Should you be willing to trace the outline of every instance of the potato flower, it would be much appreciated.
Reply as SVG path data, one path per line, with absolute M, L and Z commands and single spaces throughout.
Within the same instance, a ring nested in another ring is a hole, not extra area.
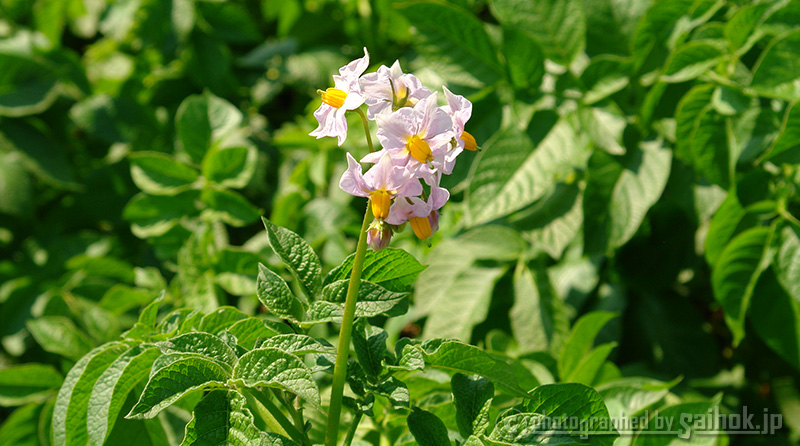
M 333 75 L 334 87 L 329 88 L 324 91 L 318 90 L 322 97 L 322 104 L 314 113 L 319 125 L 310 135 L 319 139 L 326 136 L 337 137 L 339 147 L 345 141 L 347 134 L 347 123 L 345 115 L 346 111 L 356 109 L 362 105 L 365 101 L 359 82 L 359 78 L 369 65 L 369 55 L 364 47 L 364 57 L 354 60 L 339 70 L 340 75 Z
M 369 197 L 373 216 L 377 219 L 382 220 L 388 218 L 392 200 L 396 197 L 412 197 L 422 194 L 422 187 L 418 179 L 414 178 L 412 174 L 402 166 L 395 165 L 390 156 L 386 154 L 362 176 L 362 166 L 347 152 L 348 168 L 341 177 L 339 185 L 342 190 L 354 196 Z
M 391 113 L 403 107 L 411 107 L 432 94 L 431 90 L 423 86 L 418 78 L 411 74 L 403 73 L 397 60 L 390 68 L 382 65 L 376 72 L 364 75 L 361 79 L 361 86 L 368 108 L 367 115 L 369 119 L 373 119 L 380 114 Z

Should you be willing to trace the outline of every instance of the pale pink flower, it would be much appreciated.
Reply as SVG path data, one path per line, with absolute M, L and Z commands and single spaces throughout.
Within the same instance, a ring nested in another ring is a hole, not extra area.
M 376 72 L 364 75 L 361 79 L 361 85 L 368 108 L 367 114 L 369 119 L 374 119 L 377 114 L 390 113 L 402 107 L 413 106 L 421 100 L 433 94 L 428 88 L 424 87 L 416 76 L 402 72 L 399 61 L 395 61 L 391 68 L 382 65 Z
M 413 197 L 422 193 L 422 187 L 419 181 L 403 166 L 395 165 L 388 154 L 383 157 L 362 176 L 362 166 L 347 152 L 348 168 L 341 177 L 339 184 L 340 188 L 351 195 L 370 198 L 371 206 L 374 217 L 378 219 L 384 219 L 388 217 L 392 199 L 396 197 Z

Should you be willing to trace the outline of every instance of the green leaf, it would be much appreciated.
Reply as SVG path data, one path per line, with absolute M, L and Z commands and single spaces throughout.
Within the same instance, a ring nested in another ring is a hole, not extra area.
M 217 334 L 223 330 L 225 330 L 243 320 L 248 319 L 248 315 L 234 307 L 224 306 L 226 307 L 221 307 L 203 316 L 198 327 L 198 330 L 214 334 Z
M 518 89 L 537 88 L 541 83 L 545 72 L 543 52 L 532 36 L 518 29 L 503 27 L 503 52 L 509 77 L 513 86 Z
M 259 348 L 273 348 L 299 356 L 307 354 L 319 353 L 320 354 L 335 354 L 335 348 L 326 342 L 324 344 L 318 340 L 307 335 L 291 333 L 279 334 L 265 339 L 260 343 Z
M 7 214 L 18 217 L 28 217 L 32 215 L 33 209 L 32 197 L 33 193 L 31 179 L 26 171 L 18 154 L 13 152 L 8 154 L 4 153 L 0 153 L 0 214 Z
M 262 212 L 254 206 L 243 196 L 239 193 L 233 191 L 222 189 L 206 189 L 202 192 L 201 199 L 222 221 L 236 227 L 241 227 L 256 221 L 261 216 Z
M 594 339 L 600 331 L 609 321 L 617 316 L 615 313 L 596 311 L 582 316 L 575 324 L 559 356 L 558 366 L 561 376 L 564 377 L 571 375 L 576 369 L 581 360 L 588 354 L 594 343 Z
M 305 310 L 303 304 L 291 291 L 286 283 L 282 278 L 259 262 L 259 271 L 257 279 L 257 295 L 261 303 L 271 312 L 279 317 L 296 321 L 303 321 Z
M 209 93 L 191 96 L 182 102 L 177 112 L 175 124 L 180 145 L 195 163 L 201 163 L 210 147 L 220 141 L 239 125 L 242 120 L 242 114 L 238 109 L 228 102 Z
M 650 418 L 639 434 L 635 437 L 632 446 L 667 446 L 673 444 L 680 444 L 688 446 L 711 446 L 717 444 L 718 432 L 708 426 L 709 412 L 719 405 L 719 398 L 710 401 L 694 402 L 673 405 L 659 410 L 657 422 Z M 662 431 L 665 426 L 679 426 L 680 440 L 673 435 L 653 435 L 657 432 Z
M 216 362 L 196 356 L 184 357 L 156 370 L 151 375 L 138 401 L 125 418 L 132 419 L 148 419 L 153 418 L 163 410 L 191 392 L 224 386 L 229 377 L 229 372 Z
M 772 267 L 763 272 L 759 279 L 752 295 L 749 311 L 750 324 L 759 337 L 773 350 L 796 368 L 800 370 L 800 327 L 797 322 L 800 318 L 800 300 L 797 295 L 790 294 L 791 288 L 787 286 L 785 281 L 779 279 L 774 269 L 784 273 L 778 266 L 779 260 Z M 794 284 L 789 285 L 797 288 Z
M 62 316 L 45 316 L 27 321 L 26 326 L 38 344 L 46 351 L 66 357 L 73 360 L 78 360 L 88 352 L 91 348 L 91 342 L 83 332 L 78 329 L 70 319 Z
M 494 395 L 494 387 L 490 381 L 485 378 L 477 377 L 473 379 L 461 373 L 456 373 L 451 380 L 451 386 L 456 414 L 456 420 L 460 434 L 465 438 L 471 435 L 484 435 L 489 426 L 489 413 Z
M 780 98 L 789 100 L 800 99 L 800 86 L 797 81 L 800 76 L 800 30 L 795 30 L 776 37 L 763 52 L 753 71 L 753 78 L 750 86 L 758 95 Z
M 139 193 L 130 200 L 123 211 L 123 218 L 132 223 L 131 230 L 137 237 L 143 238 L 156 237 L 165 234 L 177 224 L 180 219 L 193 217 L 199 215 L 200 211 L 196 204 L 200 197 L 200 190 L 188 190 L 173 196 L 155 196 Z
M 298 446 L 295 442 L 274 433 L 261 432 L 254 424 L 254 418 L 251 412 L 247 407 L 247 401 L 238 392 L 219 390 L 215 390 L 208 393 L 195 407 L 192 413 L 192 418 L 186 427 L 186 434 L 180 446 L 216 446 L 224 444 L 234 446 L 248 446 L 252 444 L 257 444 L 273 446 Z
M 63 378 L 52 366 L 38 363 L 26 363 L 13 365 L 0 370 L 0 406 L 18 406 L 34 402 L 44 402 L 53 391 L 61 386 Z
M 135 152 L 128 155 L 131 166 L 131 177 L 136 185 L 144 192 L 155 195 L 172 195 L 187 188 L 199 178 L 197 171 L 191 167 L 175 160 L 167 154 L 156 152 Z
M 604 55 L 592 58 L 590 63 L 581 74 L 580 80 L 585 87 L 583 102 L 586 105 L 592 105 L 614 94 L 628 86 L 630 82 L 629 77 L 625 75 L 629 70 L 627 59 L 623 59 L 617 56 Z
M 368 323 L 366 319 L 362 318 L 356 321 L 353 327 L 352 340 L 358 362 L 366 374 L 373 379 L 377 378 L 383 370 L 382 362 L 386 353 L 386 341 L 388 337 L 388 333 L 384 330 Z
M 616 160 L 598 157 L 600 166 L 589 167 L 594 176 L 589 178 L 584 199 L 584 238 L 587 252 L 602 252 L 622 246 L 635 234 L 650 208 L 660 197 L 666 185 L 671 167 L 671 151 L 664 148 L 657 141 L 641 144 L 639 149 L 627 155 L 623 164 L 617 164 Z
M 408 293 L 396 293 L 373 283 L 362 280 L 359 288 L 355 314 L 355 318 L 372 317 L 380 315 L 390 316 L 399 316 L 405 314 L 408 310 Z M 307 313 L 304 323 L 309 324 L 315 324 L 329 322 L 341 323 L 344 310 L 344 304 L 349 282 L 345 279 L 327 285 L 323 290 L 323 299 L 312 303 Z
M 148 373 L 154 361 L 160 354 L 158 349 L 141 345 L 133 347 L 117 358 L 100 376 L 92 389 L 88 404 L 86 425 L 88 432 L 90 445 L 102 445 L 110 434 L 117 420 L 118 415 L 129 394 Z
M 706 261 L 712 266 L 715 266 L 720 256 L 730 240 L 736 232 L 738 226 L 747 213 L 739 202 L 737 194 L 735 190 L 731 190 L 715 212 L 706 235 L 704 248 Z
M 412 412 L 407 418 L 407 422 L 409 430 L 419 446 L 451 446 L 446 426 L 437 416 L 430 412 L 415 407 Z
M 769 265 L 772 259 L 772 251 L 769 246 L 774 232 L 774 227 L 755 227 L 741 233 L 731 240 L 720 256 L 711 276 L 711 281 L 715 297 L 725 312 L 725 320 L 733 335 L 733 341 L 736 346 L 743 339 L 745 318 L 753 291 L 760 275 Z
M 576 169 L 584 165 L 590 153 L 589 146 L 584 139 L 579 136 L 566 121 L 562 120 L 551 129 L 543 141 L 534 149 L 533 141 L 525 134 L 515 128 L 508 128 L 499 132 L 485 145 L 480 157 L 476 162 L 473 175 L 469 185 L 467 201 L 472 225 L 491 221 L 523 208 L 541 198 L 552 185 L 567 178 Z
M 245 187 L 250 181 L 255 171 L 257 158 L 257 152 L 254 146 L 248 146 L 244 147 L 216 148 L 210 151 L 203 161 L 202 172 L 204 177 L 208 180 L 219 184 L 223 186 L 238 189 Z
M 634 378 L 621 378 L 598 386 L 597 391 L 603 398 L 613 418 L 633 416 L 661 401 L 669 393 L 669 389 L 679 382 L 680 378 L 670 382 L 663 382 L 649 378 L 632 377 Z
M 761 32 L 754 32 L 759 24 L 764 19 L 765 12 L 772 6 L 768 3 L 745 5 L 736 12 L 725 25 L 725 35 L 732 49 L 737 50 L 750 47 L 745 44 L 756 36 L 761 37 Z
M 546 271 L 542 268 L 537 268 L 533 273 L 524 263 L 519 263 L 516 268 L 513 281 L 514 289 L 514 303 L 509 313 L 510 324 L 512 332 L 521 352 L 549 351 L 558 352 L 568 336 L 569 325 L 563 301 L 559 298 L 552 286 Z
M 52 420 L 53 431 L 52 438 L 54 446 L 61 446 L 77 444 L 86 444 L 88 437 L 86 424 L 88 405 L 92 389 L 100 376 L 116 359 L 129 348 L 123 343 L 111 343 L 96 348 L 79 360 L 68 373 L 59 392 L 55 403 Z
M 321 265 L 317 255 L 307 242 L 295 233 L 289 230 L 275 225 L 265 218 L 262 218 L 267 231 L 269 244 L 281 260 L 298 280 L 299 284 L 310 301 L 318 296 L 321 286 Z
M 582 126 L 587 132 L 593 143 L 612 155 L 623 155 L 626 151 L 624 145 L 623 136 L 627 123 L 626 118 L 618 108 L 613 106 L 607 106 L 603 108 L 597 107 L 587 107 L 580 110 L 578 115 Z
M 217 336 L 208 333 L 198 332 L 194 332 L 181 335 L 168 340 L 156 343 L 156 345 L 163 354 L 168 355 L 174 354 L 189 355 L 196 355 L 201 356 L 205 359 L 211 359 L 230 369 L 234 366 L 237 360 L 236 352 L 227 344 Z
M 406 384 L 391 376 L 380 383 L 376 386 L 370 386 L 370 391 L 376 394 L 384 397 L 388 399 L 393 408 L 398 409 L 404 408 L 408 410 L 410 403 L 410 394 Z
M 361 279 L 381 286 L 391 291 L 400 292 L 407 292 L 412 288 L 418 275 L 427 268 L 421 264 L 410 254 L 402 249 L 392 248 L 387 248 L 380 251 L 368 250 L 365 255 Z M 335 268 L 325 277 L 323 285 L 327 286 L 334 282 L 341 280 L 348 280 L 351 273 L 355 254 L 351 254 L 343 263 Z
M 666 67 L 665 73 L 661 77 L 661 82 L 676 83 L 684 82 L 698 77 L 716 65 L 724 53 L 718 44 L 707 41 L 693 41 L 683 45 L 675 50 L 670 59 Z
M 692 136 L 695 128 L 700 117 L 708 107 L 712 100 L 713 94 L 715 87 L 713 84 L 701 84 L 694 87 L 687 93 L 683 96 L 677 106 L 675 117 L 676 124 L 675 137 L 675 156 L 685 161 L 692 165 Z
M 425 343 L 422 346 L 425 363 L 429 366 L 446 370 L 463 373 L 468 375 L 477 374 L 492 381 L 505 392 L 515 396 L 527 397 L 528 393 L 519 386 L 517 379 L 511 367 L 506 363 L 496 358 L 477 347 L 456 341 L 446 340 L 433 340 Z
M 437 55 L 445 59 L 445 64 L 458 66 L 478 79 L 488 84 L 498 76 L 502 70 L 496 56 L 497 52 L 494 48 L 484 28 L 484 24 L 472 14 L 463 8 L 440 1 L 415 1 L 396 6 L 399 10 L 420 32 L 427 40 L 434 44 Z
M 438 338 L 454 338 L 466 342 L 470 341 L 474 327 L 485 320 L 488 314 L 493 290 L 496 283 L 506 272 L 506 267 L 471 267 L 457 275 L 449 285 L 441 290 L 442 296 L 436 300 L 435 310 L 429 313 L 428 318 L 424 326 L 423 337 L 427 339 Z
M 800 145 L 800 105 L 800 101 L 796 101 L 789 105 L 785 114 L 778 137 L 768 150 L 764 158 L 767 159 L 772 159 L 782 154 L 789 155 L 788 151 L 796 152 Z
M 37 431 L 39 426 L 43 406 L 39 404 L 29 404 L 13 411 L 5 418 L 0 426 L 0 446 L 37 446 L 41 445 L 40 438 Z
M 582 3 L 586 19 L 586 52 L 595 60 L 594 54 L 609 53 L 629 56 L 631 50 L 631 41 L 636 28 L 645 12 L 652 4 L 646 0 L 596 0 Z
M 31 72 L 26 74 L 22 70 L 16 69 L 21 65 L 19 60 L 12 60 L 7 56 L 0 58 L 0 68 L 4 73 L 4 80 L 0 94 L 0 116 L 19 117 L 41 113 L 48 109 L 59 96 L 59 77 L 54 66 L 42 64 L 34 65 L 32 61 L 25 61 L 31 65 Z M 7 84 L 9 78 L 16 78 L 11 81 L 11 85 Z
M 800 275 L 800 234 L 797 229 L 791 226 L 787 226 L 780 231 L 780 245 L 776 254 L 774 266 L 777 278 L 787 292 L 796 302 L 800 302 L 800 283 L 797 279 Z
M 586 354 L 575 367 L 570 374 L 564 377 L 561 381 L 579 383 L 591 386 L 600 372 L 612 350 L 616 347 L 617 343 L 605 343 L 593 349 Z
M 579 0 L 548 0 L 533 2 L 522 0 L 493 0 L 490 4 L 493 15 L 506 27 L 510 27 L 530 34 L 539 44 L 550 59 L 563 65 L 568 65 L 578 54 L 582 53 L 586 45 L 586 21 L 582 4 Z
M 315 406 L 320 406 L 320 398 L 319 389 L 311 374 L 311 370 L 305 365 L 299 357 L 275 348 L 257 348 L 241 356 L 233 372 L 233 380 L 241 381 L 247 387 L 265 386 L 290 391 Z
M 541 385 L 531 392 L 530 400 L 525 403 L 527 409 L 532 413 L 548 417 L 550 421 L 555 422 L 549 428 L 555 430 L 565 432 L 567 437 L 571 437 L 578 433 L 590 439 L 588 443 L 594 446 L 611 446 L 619 435 L 611 422 L 608 411 L 600 395 L 592 388 L 581 384 L 573 383 Z M 504 418 L 503 423 L 507 428 L 513 426 L 513 421 L 508 421 Z M 576 429 L 573 423 L 574 419 L 581 420 L 581 426 Z M 557 422 L 560 420 L 570 420 L 569 424 Z M 601 422 L 605 419 L 606 423 Z
M 252 349 L 259 338 L 266 339 L 281 334 L 291 333 L 291 328 L 283 324 L 263 320 L 253 317 L 240 320 L 225 329 L 229 333 L 235 336 L 238 340 L 238 344 L 248 350 Z

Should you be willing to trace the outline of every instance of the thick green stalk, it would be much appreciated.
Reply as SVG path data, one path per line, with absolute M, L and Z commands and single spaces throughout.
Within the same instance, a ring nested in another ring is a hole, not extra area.
M 344 387 L 347 371 L 347 365 L 350 348 L 352 329 L 355 313 L 358 292 L 367 245 L 366 238 L 368 226 L 371 220 L 371 214 L 368 202 L 358 241 L 349 283 L 338 343 L 330 401 L 326 440 L 326 446 L 336 446 L 338 442 L 339 426 Z

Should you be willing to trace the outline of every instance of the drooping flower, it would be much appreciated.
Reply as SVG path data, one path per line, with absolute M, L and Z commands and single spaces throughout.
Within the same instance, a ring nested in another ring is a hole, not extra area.
M 342 190 L 354 196 L 369 197 L 373 216 L 377 219 L 386 219 L 389 215 L 392 200 L 396 197 L 412 197 L 422 194 L 422 187 L 419 181 L 403 166 L 395 165 L 387 153 L 362 176 L 362 166 L 347 152 L 348 168 L 341 177 L 339 185 Z
M 422 85 L 419 79 L 414 75 L 402 72 L 399 61 L 395 61 L 391 68 L 382 65 L 376 72 L 364 75 L 361 79 L 361 85 L 365 98 L 365 102 L 368 106 L 367 114 L 369 119 L 374 119 L 379 114 L 390 113 L 403 107 L 412 106 L 433 93 Z
M 467 121 L 471 118 L 472 112 L 472 103 L 462 96 L 454 94 L 445 86 L 442 87 L 448 102 L 447 106 L 441 107 L 451 116 L 453 123 L 456 136 L 457 146 L 469 150 L 473 151 L 477 150 L 477 144 L 475 138 L 469 133 L 464 130 Z
M 420 101 L 412 108 L 402 108 L 390 114 L 383 114 L 376 117 L 378 124 L 377 136 L 386 153 L 390 154 L 396 164 L 405 165 L 409 170 L 422 177 L 432 176 L 438 168 L 448 175 L 453 170 L 445 165 L 445 156 L 450 147 L 450 142 L 454 135 L 450 116 L 438 106 L 436 101 L 437 95 L 434 93 Z M 376 162 L 378 158 L 384 156 L 380 151 L 366 156 L 361 161 L 368 162 Z
M 392 206 L 386 222 L 393 225 L 400 225 L 408 221 L 417 237 L 424 240 L 432 236 L 438 229 L 438 220 L 439 216 L 438 209 L 442 208 L 449 198 L 449 191 L 439 186 L 439 182 L 441 175 L 438 174 L 426 181 L 431 186 L 431 190 L 430 194 L 426 200 L 416 197 L 397 199 Z
M 359 78 L 369 65 L 369 55 L 364 47 L 364 57 L 355 60 L 338 70 L 341 75 L 333 75 L 334 86 L 324 91 L 318 90 L 322 97 L 322 104 L 314 113 L 319 125 L 310 135 L 319 139 L 326 136 L 337 137 L 339 147 L 345 141 L 347 134 L 347 123 L 345 115 L 346 111 L 356 109 L 364 103 L 364 99 L 359 82 Z

